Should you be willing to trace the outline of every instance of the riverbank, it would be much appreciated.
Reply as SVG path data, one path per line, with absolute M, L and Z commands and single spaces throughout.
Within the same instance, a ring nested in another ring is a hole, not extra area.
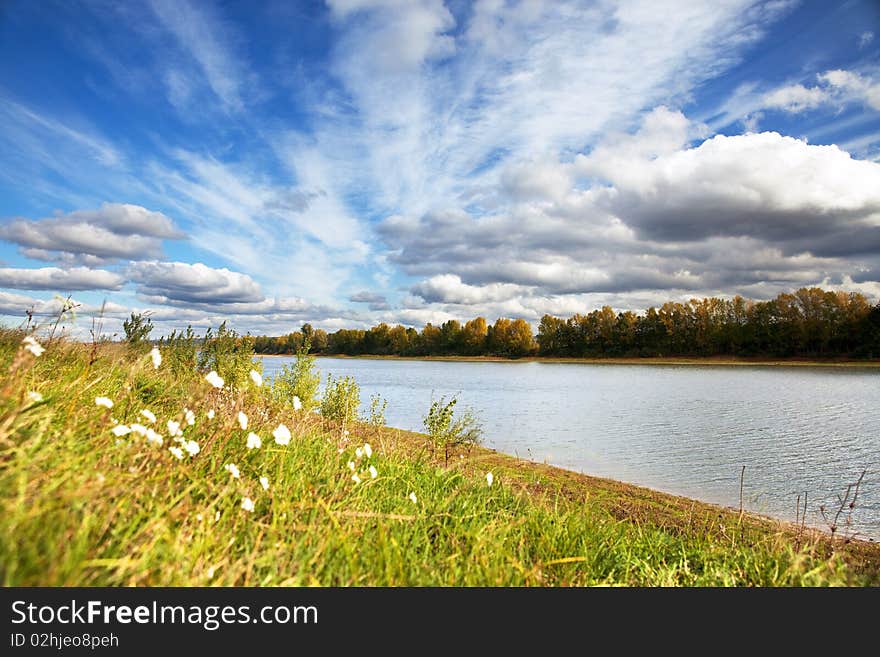
M 114 345 L 79 345 L 55 341 L 37 356 L 11 331 L 0 338 L 0 576 L 3 585 L 230 586 L 322 585 L 337 586 L 549 586 L 612 585 L 655 586 L 798 586 L 880 584 L 880 545 L 842 540 L 749 514 L 523 460 L 480 447 L 454 453 L 448 468 L 423 435 L 360 422 L 343 428 L 274 400 L 266 386 L 217 387 L 197 373 L 174 371 L 167 353 L 157 369 L 148 355 L 133 355 Z
M 600 365 L 654 365 L 677 366 L 779 366 L 802 367 L 856 367 L 880 369 L 880 359 L 867 360 L 845 359 L 820 360 L 812 359 L 778 359 L 718 357 L 684 358 L 675 357 L 635 358 L 581 358 L 536 356 L 517 358 L 510 358 L 491 356 L 412 356 L 378 355 L 313 354 L 318 358 L 330 358 L 364 360 L 390 360 L 451 362 L 550 363 Z M 295 358 L 295 355 L 281 354 L 254 354 L 260 358 Z

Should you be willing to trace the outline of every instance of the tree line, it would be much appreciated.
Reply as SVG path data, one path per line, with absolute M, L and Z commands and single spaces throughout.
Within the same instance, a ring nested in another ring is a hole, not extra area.
M 401 325 L 380 324 L 369 329 L 343 329 L 330 333 L 306 324 L 300 330 L 278 337 L 262 336 L 253 338 L 257 354 L 295 354 L 307 343 L 311 353 L 349 355 L 447 356 L 498 356 L 514 358 L 533 355 L 594 358 L 611 357 L 728 356 L 880 358 L 880 304 L 872 305 L 863 294 L 829 291 L 814 286 L 779 295 L 770 301 L 756 301 L 737 296 L 732 299 L 715 298 L 692 299 L 684 303 L 670 301 L 639 314 L 630 311 L 616 312 L 608 306 L 564 319 L 547 314 L 542 317 L 536 336 L 526 320 L 500 318 L 490 325 L 482 316 L 463 323 L 453 319 L 438 325 L 427 323 L 421 331 Z

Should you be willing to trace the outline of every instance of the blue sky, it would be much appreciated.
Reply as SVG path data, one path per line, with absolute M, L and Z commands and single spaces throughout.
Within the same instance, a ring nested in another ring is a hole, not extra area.
M 242 332 L 281 334 L 308 322 L 330 330 L 385 322 L 412 325 L 476 317 L 522 317 L 534 323 L 546 312 L 565 316 L 603 306 L 640 311 L 662 301 L 711 295 L 765 298 L 807 285 L 861 292 L 880 301 L 880 6 L 876 2 L 750 1 L 554 1 L 330 0 L 326 2 L 14 1 L 0 4 L 0 320 L 17 325 L 28 308 L 48 317 L 67 294 L 80 303 L 78 325 L 83 331 L 102 304 L 110 333 L 133 310 L 150 312 L 161 333 L 189 324 L 201 330 L 228 318 Z

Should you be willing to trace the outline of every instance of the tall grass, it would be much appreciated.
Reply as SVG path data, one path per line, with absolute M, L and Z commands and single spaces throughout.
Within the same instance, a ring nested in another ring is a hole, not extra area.
M 481 460 L 460 459 L 448 468 L 431 456 L 422 437 L 409 437 L 376 424 L 350 424 L 348 434 L 330 428 L 321 416 L 279 403 L 267 389 L 246 381 L 237 388 L 214 388 L 201 373 L 170 367 L 171 357 L 155 369 L 150 357 L 105 344 L 92 356 L 89 347 L 57 340 L 39 357 L 22 348 L 22 332 L 1 331 L 0 348 L 0 581 L 5 585 L 339 585 L 343 586 L 406 585 L 636 585 L 640 586 L 861 584 L 868 582 L 837 557 L 826 558 L 813 545 L 797 550 L 782 534 L 750 532 L 738 541 L 719 531 L 690 531 L 648 518 L 626 518 L 604 495 L 566 495 L 511 459 L 495 466 L 491 486 Z M 162 435 L 162 446 L 135 431 L 116 436 L 113 428 L 136 424 Z M 170 448 L 196 443 L 199 452 L 177 459 Z M 247 448 L 247 436 L 251 431 L 262 438 L 260 448 Z M 179 422 L 182 435 L 175 440 L 167 421 Z M 113 400 L 112 409 L 95 404 L 96 396 Z M 157 417 L 153 425 L 141 411 L 147 409 Z M 241 427 L 239 413 L 247 417 L 247 429 Z M 282 423 L 293 435 L 286 443 Z

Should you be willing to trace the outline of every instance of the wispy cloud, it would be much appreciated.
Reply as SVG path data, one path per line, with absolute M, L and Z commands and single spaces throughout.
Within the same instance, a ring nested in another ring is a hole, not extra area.
M 45 290 L 52 284 L 79 290 L 93 309 L 103 291 L 121 306 L 149 308 L 162 326 L 205 325 L 225 316 L 266 331 L 307 320 L 329 327 L 368 325 L 377 321 L 419 323 L 478 314 L 506 314 L 535 319 L 545 312 L 576 313 L 600 302 L 629 308 L 681 295 L 748 293 L 770 295 L 787 286 L 858 278 L 880 270 L 877 224 L 878 85 L 873 34 L 848 32 L 847 57 L 836 58 L 808 43 L 796 52 L 778 27 L 799 3 L 746 0 L 658 5 L 654 0 L 480 0 L 469 4 L 435 0 L 339 0 L 282 10 L 261 4 L 245 11 L 224 3 L 154 0 L 143 4 L 89 3 L 53 22 L 36 8 L 48 42 L 20 48 L 48 48 L 70 65 L 72 85 L 49 85 L 42 96 L 0 78 L 0 186 L 9 200 L 0 228 L 7 288 Z M 761 51 L 769 33 L 777 50 Z M 802 57 L 802 66 L 777 63 Z
M 229 30 L 223 23 L 211 14 L 206 5 L 201 4 L 197 7 L 186 0 L 151 0 L 150 5 L 161 23 L 175 38 L 179 48 L 196 62 L 209 87 L 228 111 L 240 112 L 245 106 L 242 96 L 245 74 L 231 52 L 234 45 L 226 35 Z M 173 104 L 180 105 L 190 96 L 185 78 L 179 72 L 172 69 L 165 74 Z

